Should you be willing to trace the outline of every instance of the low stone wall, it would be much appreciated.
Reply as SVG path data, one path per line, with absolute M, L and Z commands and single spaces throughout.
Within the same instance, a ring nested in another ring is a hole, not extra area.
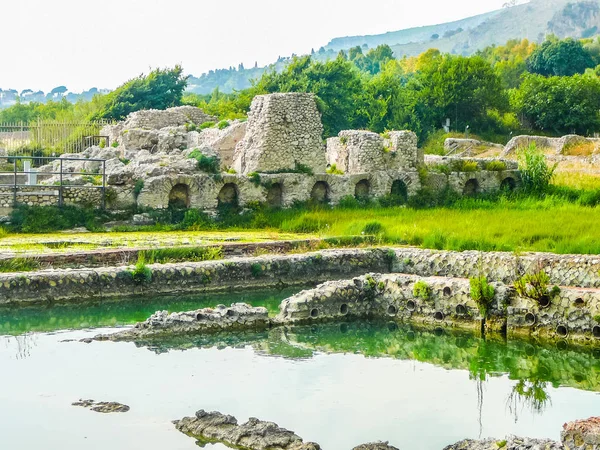
M 50 302 L 78 302 L 120 297 L 200 292 L 211 292 L 257 288 L 273 288 L 296 285 L 309 285 L 333 279 L 347 278 L 371 271 L 390 271 L 390 258 L 384 249 L 364 250 L 334 250 L 314 254 L 274 256 L 188 263 L 149 265 L 151 279 L 133 276 L 133 266 L 94 269 L 50 270 L 20 274 L 0 274 L 0 305 L 31 304 Z
M 29 187 L 19 186 L 17 192 L 16 199 L 16 203 L 31 206 L 54 206 L 59 204 L 59 187 L 55 186 L 33 186 Z M 69 186 L 63 186 L 63 200 L 65 204 L 69 204 L 81 206 L 90 205 L 100 207 L 102 203 L 102 190 L 100 186 L 91 187 Z M 15 206 L 14 188 L 10 187 L 0 187 L 0 208 L 4 208 L 9 209 Z

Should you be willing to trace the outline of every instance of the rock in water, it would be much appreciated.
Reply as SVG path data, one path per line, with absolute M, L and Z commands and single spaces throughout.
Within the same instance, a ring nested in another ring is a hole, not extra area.
M 78 406 L 90 409 L 90 410 L 101 413 L 124 413 L 129 411 L 130 407 L 126 405 L 116 402 L 96 402 L 90 399 L 85 400 L 81 399 L 77 402 L 72 403 L 73 406 Z

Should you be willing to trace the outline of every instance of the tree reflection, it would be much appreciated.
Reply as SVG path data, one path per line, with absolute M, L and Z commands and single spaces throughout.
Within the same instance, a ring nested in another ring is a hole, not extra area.
M 522 379 L 516 383 L 507 399 L 507 407 L 511 415 L 513 415 L 516 423 L 518 422 L 519 414 L 526 408 L 534 414 L 542 414 L 545 410 L 547 406 L 551 404 L 551 399 L 547 391 L 549 383 L 548 382 L 536 379 L 532 380 Z

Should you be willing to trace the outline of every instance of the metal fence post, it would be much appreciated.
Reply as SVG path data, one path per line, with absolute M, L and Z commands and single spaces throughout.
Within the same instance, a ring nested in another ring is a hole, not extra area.
M 106 208 L 106 160 L 104 160 L 103 163 L 103 176 L 102 195 L 102 209 L 105 210 Z
M 63 205 L 63 160 L 64 159 L 60 158 L 60 174 L 59 197 L 59 206 L 62 207 Z
M 13 160 L 14 164 L 14 178 L 13 197 L 13 206 L 17 206 L 17 160 L 16 156 Z

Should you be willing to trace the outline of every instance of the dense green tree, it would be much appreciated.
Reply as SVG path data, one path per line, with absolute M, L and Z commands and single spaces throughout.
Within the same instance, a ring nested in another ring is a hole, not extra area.
M 130 112 L 147 109 L 163 109 L 180 105 L 183 94 L 187 84 L 187 77 L 183 76 L 183 70 L 180 65 L 172 69 L 157 69 L 151 72 L 146 76 L 142 75 L 127 82 L 109 94 L 104 97 L 104 106 L 92 116 L 95 119 L 123 120 Z
M 539 47 L 535 50 L 527 60 L 527 67 L 530 72 L 545 76 L 570 76 L 584 73 L 586 69 L 595 67 L 596 65 L 590 53 L 584 47 L 582 43 L 571 38 L 563 40 L 551 39 L 546 41 Z
M 492 108 L 501 111 L 508 109 L 508 100 L 502 86 L 499 78 L 489 63 L 479 56 L 469 57 L 445 55 L 433 58 L 421 67 L 415 78 L 408 83 L 407 87 L 415 91 L 416 99 L 415 112 L 423 129 L 428 130 L 440 128 L 442 123 L 447 118 L 451 118 L 454 129 L 462 129 L 469 125 L 473 127 L 483 126 L 488 120 L 487 111 Z
M 582 75 L 575 75 L 571 77 L 544 77 L 540 75 L 527 75 L 520 88 L 512 98 L 513 105 L 518 112 L 537 129 L 553 131 L 557 133 L 570 133 L 587 134 L 600 130 L 600 80 L 594 73 Z

